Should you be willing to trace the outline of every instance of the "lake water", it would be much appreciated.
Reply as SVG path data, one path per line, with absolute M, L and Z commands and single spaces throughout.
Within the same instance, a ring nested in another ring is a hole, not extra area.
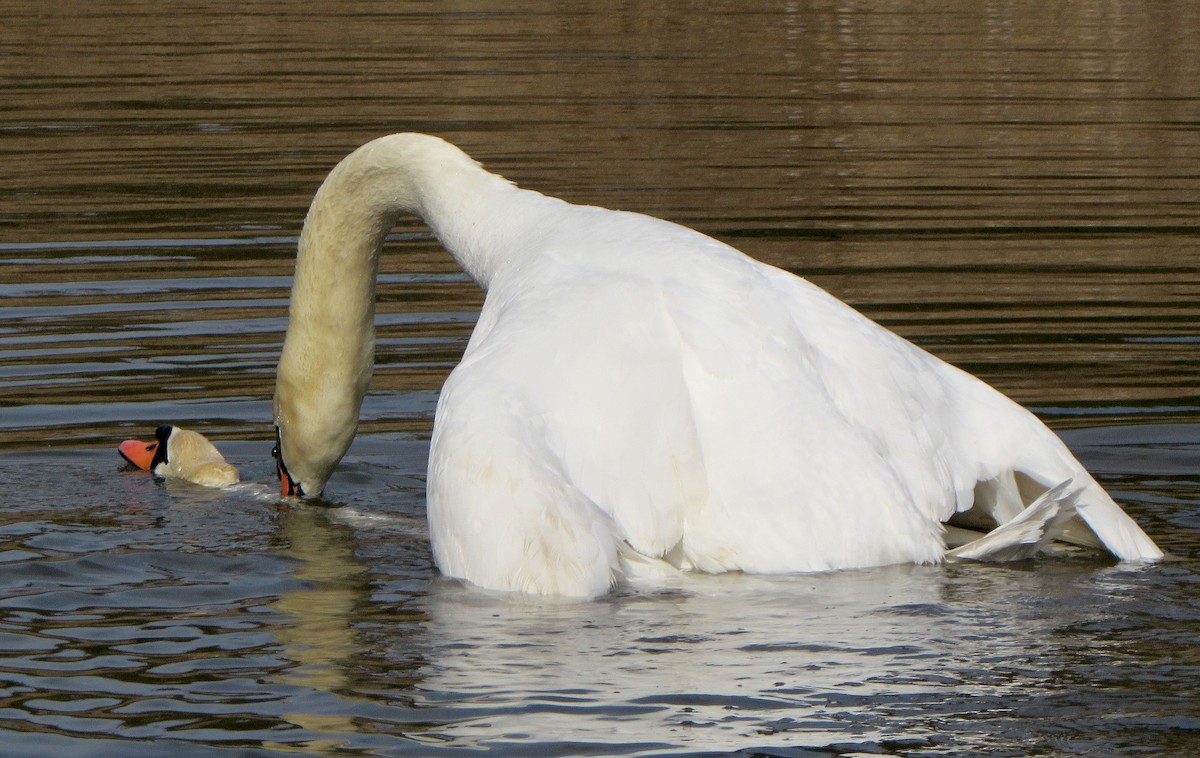
M 0 752 L 12 756 L 421 755 L 462 748 L 512 755 L 728 753 L 779 755 L 1195 755 L 1200 749 L 1200 298 L 1200 18 L 1191 2 L 1078 1 L 607 3 L 571 11 L 549 2 L 28 3 L 0 0 L 0 610 Z M 807 277 L 929 350 L 983 377 L 1044 417 L 1172 558 L 1137 569 L 1094 556 L 999 566 L 904 567 L 797 577 L 693 577 L 660 591 L 623 590 L 597 603 L 488 596 L 435 576 L 424 526 L 423 477 L 435 396 L 464 346 L 482 297 L 416 221 L 401 222 L 383 263 L 378 366 L 359 438 L 326 491 L 332 506 L 278 507 L 271 462 L 270 405 L 296 238 L 309 198 L 331 165 L 359 143 L 393 130 L 438 132 L 518 183 L 579 202 L 637 210 L 684 222 Z M 232 491 L 205 490 L 122 470 L 114 446 L 172 421 L 209 433 L 251 484 Z

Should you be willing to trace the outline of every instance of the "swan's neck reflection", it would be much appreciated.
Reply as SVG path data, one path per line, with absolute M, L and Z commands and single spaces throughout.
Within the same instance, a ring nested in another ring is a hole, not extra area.
M 281 512 L 278 519 L 278 538 L 283 544 L 279 552 L 299 560 L 293 576 L 304 584 L 300 589 L 282 594 L 272 606 L 292 619 L 291 623 L 279 626 L 275 635 L 285 648 L 284 655 L 296 664 L 279 677 L 284 683 L 313 689 L 346 700 L 343 694 L 351 688 L 346 663 L 361 650 L 351 623 L 356 608 L 367 600 L 366 566 L 356 557 L 354 535 L 350 528 L 330 518 L 326 509 L 302 504 Z M 352 703 L 343 707 L 293 711 L 283 714 L 287 720 L 318 735 L 331 735 L 308 743 L 307 748 L 334 749 L 345 740 L 332 735 L 350 735 L 358 731 L 351 717 Z

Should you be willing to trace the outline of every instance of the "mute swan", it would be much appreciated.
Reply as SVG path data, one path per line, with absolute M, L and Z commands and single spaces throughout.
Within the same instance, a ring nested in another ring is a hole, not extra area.
M 239 475 L 235 467 L 227 463 L 215 446 L 202 434 L 176 426 L 165 424 L 156 429 L 155 442 L 149 443 L 134 439 L 126 440 L 118 446 L 118 452 L 130 464 L 164 478 L 180 478 L 203 486 L 216 487 L 228 486 L 239 482 Z
M 339 162 L 316 193 L 302 230 L 274 401 L 277 467 L 284 495 L 318 495 L 350 444 L 373 366 L 375 279 L 383 240 L 401 213 L 416 213 L 488 295 L 462 359 L 446 381 L 436 411 L 428 468 L 427 509 L 434 561 L 443 573 L 491 589 L 590 597 L 605 593 L 624 573 L 648 564 L 703 571 L 798 572 L 941 560 L 946 551 L 944 522 L 983 531 L 1016 522 L 976 558 L 1054 537 L 1106 549 L 1123 560 L 1153 560 L 1163 554 L 1037 418 L 989 386 L 907 342 L 810 283 L 686 227 L 644 215 L 576 205 L 514 186 L 445 141 L 425 134 L 397 134 L 371 141 Z

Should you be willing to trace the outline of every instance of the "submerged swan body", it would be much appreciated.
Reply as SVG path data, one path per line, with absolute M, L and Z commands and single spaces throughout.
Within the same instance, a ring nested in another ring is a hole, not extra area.
M 760 262 L 692 229 L 640 214 L 579 206 L 516 187 L 482 168 L 456 147 L 429 135 L 401 134 L 378 139 L 354 151 L 333 170 L 314 198 L 302 233 L 275 398 L 278 464 L 285 494 L 318 495 L 352 439 L 373 364 L 375 275 L 382 241 L 401 213 L 417 213 L 487 294 L 476 328 L 438 403 L 429 461 L 427 503 L 433 554 L 441 572 L 487 588 L 580 596 L 603 594 L 624 574 L 647 564 L 702 571 L 797 572 L 941 560 L 947 549 L 946 522 L 975 535 L 1015 521 L 981 556 L 1026 554 L 1016 544 L 1040 546 L 1053 537 L 1102 548 L 1127 561 L 1157 559 L 1163 554 L 1037 418 L 986 384 L 919 349 L 803 279 Z

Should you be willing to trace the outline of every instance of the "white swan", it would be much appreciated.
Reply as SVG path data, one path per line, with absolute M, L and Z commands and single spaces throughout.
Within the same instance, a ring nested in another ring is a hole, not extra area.
M 434 559 L 442 572 L 487 588 L 580 596 L 604 594 L 622 573 L 649 562 L 702 571 L 794 572 L 940 560 L 946 552 L 944 521 L 985 530 L 1011 522 L 1028 507 L 1037 506 L 996 546 L 973 557 L 1004 554 L 1013 541 L 1038 546 L 1052 536 L 1105 548 L 1123 560 L 1155 560 L 1163 554 L 1078 463 L 1061 441 L 1030 413 L 979 380 L 917 348 L 801 278 L 753 259 L 689 228 L 643 215 L 575 205 L 513 186 L 446 142 L 423 134 L 397 134 L 366 143 L 333 169 L 312 202 L 302 233 L 274 403 L 278 467 L 285 495 L 318 495 L 352 440 L 373 364 L 374 287 L 381 244 L 401 213 L 416 213 L 488 295 L 464 356 L 443 387 L 436 414 L 428 471 L 428 516 Z

